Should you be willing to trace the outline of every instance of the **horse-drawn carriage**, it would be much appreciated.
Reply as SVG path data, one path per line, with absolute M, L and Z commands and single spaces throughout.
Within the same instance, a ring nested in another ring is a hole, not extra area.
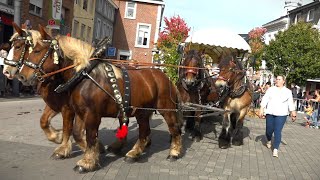
M 202 115 L 207 109 L 215 112 L 205 115 L 206 116 L 219 112 L 224 113 L 223 127 L 219 139 L 219 147 L 224 148 L 229 147 L 231 136 L 233 145 L 239 145 L 243 144 L 243 137 L 241 129 L 243 125 L 243 120 L 251 103 L 251 94 L 249 82 L 246 79 L 246 71 L 242 66 L 242 62 L 246 54 L 250 52 L 250 47 L 246 41 L 240 36 L 229 31 L 224 30 L 209 29 L 198 31 L 192 34 L 178 49 L 182 57 L 180 63 L 184 68 L 179 69 L 179 79 L 177 85 L 182 97 L 184 103 L 184 108 L 192 108 L 196 111 L 187 111 L 184 113 L 186 118 L 186 130 L 191 132 L 192 137 L 198 141 L 202 139 L 202 135 L 200 125 Z M 219 72 L 215 79 L 208 72 L 208 68 L 216 68 L 213 64 L 218 64 Z
M 154 109 L 158 110 L 167 123 L 171 139 L 168 159 L 174 160 L 181 156 L 182 143 L 181 130 L 182 123 L 180 110 L 178 106 L 181 102 L 180 98 L 191 107 L 204 108 L 224 112 L 223 128 L 219 138 L 219 147 L 227 148 L 233 135 L 232 144 L 241 145 L 243 140 L 241 129 L 246 111 L 251 102 L 251 98 L 248 85 L 244 83 L 245 71 L 237 57 L 251 50 L 247 47 L 233 46 L 212 43 L 217 41 L 212 35 L 222 36 L 211 31 L 194 33 L 187 42 L 183 51 L 181 64 L 188 67 L 179 70 L 180 81 L 177 88 L 161 70 L 149 68 L 135 69 L 120 69 L 98 58 L 90 58 L 96 51 L 92 46 L 73 38 L 65 36 L 51 37 L 42 27 L 37 31 L 26 31 L 13 24 L 17 33 L 12 37 L 13 45 L 13 59 L 7 63 L 15 68 L 7 71 L 16 75 L 23 84 L 28 85 L 38 84 L 38 90 L 47 105 L 41 118 L 41 125 L 49 140 L 60 144 L 52 156 L 56 159 L 70 157 L 71 147 L 70 135 L 73 134 L 75 140 L 84 152 L 83 158 L 76 163 L 75 171 L 84 172 L 95 170 L 99 167 L 99 154 L 102 149 L 98 139 L 98 129 L 102 117 L 118 117 L 122 131 L 128 124 L 128 116 L 135 116 L 139 125 L 139 136 L 136 143 L 126 156 L 129 161 L 138 158 L 150 143 L 150 126 L 149 121 Z M 211 63 L 218 62 L 220 71 L 218 77 L 215 81 L 205 73 L 208 71 L 204 68 L 204 64 L 210 62 L 202 60 L 206 54 L 212 59 Z M 50 119 L 61 111 L 63 119 L 63 131 L 59 132 L 50 126 Z M 61 94 L 57 93 L 58 84 L 64 84 L 71 87 Z M 221 101 L 221 109 L 204 104 L 215 101 Z M 120 138 L 113 150 L 121 150 L 124 140 Z M 201 121 L 196 121 L 192 127 L 198 128 Z M 234 39 L 227 34 L 226 38 Z M 216 92 L 215 86 L 219 87 Z M 219 89 L 223 89 L 222 94 Z

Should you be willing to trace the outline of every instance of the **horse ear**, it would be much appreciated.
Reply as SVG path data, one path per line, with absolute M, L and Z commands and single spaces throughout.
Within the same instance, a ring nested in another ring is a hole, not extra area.
M 12 22 L 12 25 L 17 33 L 21 36 L 23 32 L 23 31 L 16 23 Z
M 44 27 L 39 24 L 39 31 L 42 37 L 42 39 L 48 39 L 48 37 L 51 37 L 49 35 L 44 28 Z

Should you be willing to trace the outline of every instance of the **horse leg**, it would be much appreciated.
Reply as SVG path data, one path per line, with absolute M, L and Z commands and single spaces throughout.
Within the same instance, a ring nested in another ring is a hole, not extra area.
M 85 150 L 87 145 L 85 137 L 85 123 L 78 117 L 80 116 L 76 116 L 73 130 L 73 135 L 74 139 L 79 147 L 84 153 Z M 102 154 L 106 152 L 105 149 L 104 145 L 99 140 L 99 150 Z
M 70 138 L 73 126 L 73 122 L 75 115 L 74 111 L 71 109 L 69 108 L 71 107 L 64 106 L 61 111 L 63 119 L 63 134 L 62 141 L 61 145 L 57 147 L 51 157 L 51 158 L 56 159 L 63 159 L 69 157 L 72 149 L 72 144 Z
M 237 121 L 236 120 L 235 132 L 234 137 L 232 139 L 232 144 L 236 146 L 244 145 L 243 144 L 243 130 L 242 132 L 243 123 L 245 116 L 247 112 L 247 108 L 246 108 L 242 110 L 241 111 L 239 116 L 240 117 L 236 119 Z
M 139 126 L 139 138 L 132 149 L 126 154 L 125 161 L 128 162 L 135 162 L 145 149 L 145 147 L 149 146 L 151 144 L 151 140 L 149 136 L 151 132 L 150 127 L 150 120 L 152 116 L 153 112 L 151 111 L 141 111 L 141 112 L 137 114 L 136 118 Z
M 185 132 L 189 132 L 192 133 L 194 129 L 195 123 L 194 117 L 186 117 L 186 119 Z M 194 116 L 194 113 L 187 113 L 186 116 Z
M 177 160 L 181 154 L 182 145 L 181 130 L 182 123 L 181 122 L 179 112 L 167 111 L 160 111 L 160 113 L 164 118 L 168 126 L 171 137 L 171 143 L 170 150 L 169 154 L 167 158 L 168 160 L 173 161 Z
M 112 144 L 108 146 L 107 150 L 115 154 L 119 154 L 119 153 L 123 147 L 127 144 L 127 137 L 124 137 L 126 138 L 119 140 L 121 139 L 116 138 L 116 139 Z M 122 123 L 122 122 L 119 118 L 119 125 L 123 124 Z M 127 128 L 129 124 L 129 118 L 128 121 L 126 122 Z
M 91 113 L 87 112 L 85 116 L 80 119 L 84 120 L 85 118 L 86 139 L 87 144 L 85 152 L 83 158 L 77 162 L 75 167 L 73 168 L 76 172 L 80 173 L 84 173 L 97 170 L 100 167 L 99 162 L 99 154 L 100 156 L 99 150 L 98 131 L 101 120 L 101 117 L 96 117 L 98 116 L 94 114 L 96 113 Z
M 225 149 L 229 147 L 230 147 L 231 133 L 232 128 L 230 123 L 230 118 L 231 114 L 230 113 L 226 113 L 225 112 L 224 117 L 222 124 L 222 130 L 218 139 L 219 148 Z
M 40 125 L 46 136 L 48 140 L 58 144 L 61 144 L 62 140 L 62 130 L 57 130 L 51 126 L 50 122 L 54 116 L 55 117 L 58 113 L 53 110 L 47 105 L 46 105 L 43 113 L 40 119 Z
M 192 138 L 197 142 L 200 142 L 201 139 L 202 141 L 203 137 L 201 131 L 201 117 L 199 117 L 201 113 L 202 112 L 198 111 L 195 114 L 196 118 L 195 116 L 195 122 L 194 127 L 193 134 Z

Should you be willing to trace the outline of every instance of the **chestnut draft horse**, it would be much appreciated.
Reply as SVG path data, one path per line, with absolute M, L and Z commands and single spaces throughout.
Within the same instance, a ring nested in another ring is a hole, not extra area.
M 46 104 L 42 115 L 40 119 L 40 125 L 45 134 L 49 140 L 55 143 L 60 144 L 54 151 L 53 155 L 51 157 L 54 159 L 62 159 L 70 156 L 72 149 L 72 144 L 69 138 L 72 128 L 74 116 L 74 113 L 68 104 L 68 97 L 67 93 L 63 93 L 59 94 L 53 91 L 62 81 L 57 81 L 53 79 L 44 83 L 39 84 L 37 89 Z M 24 30 L 19 27 L 14 23 L 12 23 L 14 28 L 17 32 L 11 38 L 13 49 L 13 56 L 12 60 L 5 60 L 6 64 L 3 73 L 11 80 L 21 68 L 25 59 L 26 59 L 36 43 L 41 39 L 41 35 L 39 31 L 31 30 Z M 62 113 L 63 121 L 63 131 L 57 130 L 51 126 L 50 122 L 52 118 L 56 116 L 60 112 Z M 83 150 L 85 149 L 85 141 L 79 136 L 74 136 L 74 138 L 77 142 L 80 148 Z M 100 147 L 102 152 L 104 147 Z
M 203 53 L 197 50 L 188 50 L 184 55 L 181 65 L 187 67 L 179 69 L 179 78 L 177 84 L 177 86 L 182 98 L 181 98 L 184 103 L 189 102 L 197 104 L 206 104 L 210 102 L 214 101 L 218 99 L 218 93 L 215 88 L 213 78 L 211 78 L 207 71 L 204 67 L 204 64 L 202 58 Z M 200 126 L 201 122 L 201 118 L 198 116 L 202 114 L 201 109 L 202 108 L 198 108 L 197 111 L 187 111 L 183 113 L 186 117 L 186 125 L 185 127 L 186 131 L 191 131 L 191 135 L 194 140 L 199 141 L 202 139 L 201 127 Z
M 232 144 L 238 146 L 243 145 L 243 134 L 242 130 L 244 118 L 247 113 L 252 101 L 252 87 L 250 83 L 245 81 L 245 76 L 246 72 L 243 68 L 241 63 L 237 60 L 235 55 L 228 55 L 221 59 L 219 64 L 220 72 L 217 80 L 215 85 L 221 89 L 223 89 L 222 96 L 226 97 L 222 100 L 223 104 L 223 108 L 227 111 L 224 113 L 224 117 L 222 125 L 222 130 L 218 140 L 220 148 L 224 149 L 229 147 L 231 139 L 232 137 Z
M 150 109 L 157 108 L 159 112 L 164 118 L 168 126 L 171 137 L 171 145 L 168 158 L 175 161 L 181 154 L 182 145 L 181 132 L 182 120 L 179 111 L 175 110 L 180 102 L 180 97 L 178 90 L 165 74 L 158 69 L 144 68 L 146 69 L 135 69 L 127 70 L 130 80 L 130 87 L 131 94 L 130 105 L 138 108 L 130 109 L 127 116 L 135 116 L 139 125 L 139 138 L 134 146 L 126 155 L 126 160 L 134 160 L 139 157 L 150 142 L 150 126 L 149 121 L 153 113 Z M 120 109 L 113 96 L 113 90 L 108 79 L 109 76 L 106 69 L 110 70 L 110 64 L 105 62 L 100 62 L 89 74 L 104 90 L 99 89 L 95 83 L 90 79 L 84 79 L 78 84 L 73 89 L 70 93 L 70 104 L 75 112 L 77 118 L 83 121 L 85 125 L 87 146 L 83 158 L 78 161 L 74 171 L 81 172 L 93 171 L 99 167 L 98 130 L 102 117 L 118 117 Z M 56 74 L 51 77 L 65 82 L 71 78 L 70 75 L 90 65 L 89 59 L 93 51 L 92 47 L 88 44 L 79 40 L 66 36 L 58 36 L 54 39 L 46 33 L 44 29 L 40 26 L 40 31 L 43 40 L 35 46 L 33 52 L 29 54 L 28 60 L 24 62 L 24 65 L 19 74 L 20 81 L 24 84 L 30 85 L 35 83 L 41 74 L 52 72 L 76 64 L 76 67 Z M 112 76 L 116 75 L 119 89 L 123 98 L 124 89 L 122 72 L 118 67 L 112 66 L 113 73 Z M 54 58 L 54 51 L 53 47 L 57 45 L 64 56 L 57 62 Z

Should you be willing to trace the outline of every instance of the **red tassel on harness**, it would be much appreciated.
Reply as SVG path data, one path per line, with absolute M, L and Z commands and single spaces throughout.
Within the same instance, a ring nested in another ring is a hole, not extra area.
M 127 128 L 126 124 L 123 124 L 122 126 L 118 128 L 118 130 L 116 134 L 116 137 L 120 140 L 124 139 L 127 135 L 128 133 L 128 126 Z

